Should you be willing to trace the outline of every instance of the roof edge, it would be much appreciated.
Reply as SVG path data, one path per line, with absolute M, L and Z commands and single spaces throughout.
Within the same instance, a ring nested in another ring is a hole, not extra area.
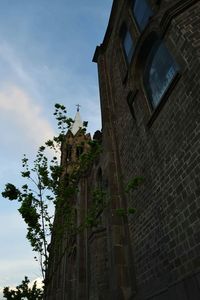
M 102 44 L 101 45 L 96 47 L 92 61 L 96 63 L 97 63 L 99 55 L 106 50 L 109 40 L 110 37 L 112 32 L 113 26 L 115 15 L 115 13 L 114 13 L 116 9 L 118 4 L 118 0 L 113 0 L 113 3 L 111 8 L 111 12 L 109 18 L 109 19 L 107 27 L 103 40 Z
M 99 54 L 100 54 L 101 50 L 101 46 L 96 46 L 96 47 L 93 57 L 92 62 L 93 62 L 97 63 Z

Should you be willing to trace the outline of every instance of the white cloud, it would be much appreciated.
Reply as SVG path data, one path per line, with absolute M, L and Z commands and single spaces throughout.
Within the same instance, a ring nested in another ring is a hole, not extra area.
M 42 277 L 38 277 L 34 279 L 30 282 L 29 286 L 30 286 L 31 288 L 36 280 L 36 283 L 38 288 L 42 288 L 43 286 L 43 278 Z
M 42 141 L 45 141 L 53 136 L 54 132 L 50 124 L 45 117 L 41 107 L 37 104 L 35 104 L 33 99 L 24 91 L 18 87 L 13 85 L 7 85 L 7 88 L 1 91 L 0 92 L 0 116 L 5 120 L 7 120 L 6 129 L 6 135 L 8 139 L 9 133 L 9 126 L 13 125 L 15 131 L 14 133 L 10 132 L 10 138 L 15 140 L 16 134 L 20 140 L 17 142 L 22 143 L 26 140 L 34 144 L 40 145 Z M 5 126 L 5 124 L 1 124 Z
M 17 284 L 16 280 L 18 280 L 19 275 L 23 278 L 24 275 L 30 275 L 30 270 L 34 270 L 34 272 L 39 273 L 39 267 L 38 263 L 34 261 L 33 257 L 34 255 L 28 242 L 25 237 L 26 235 L 26 226 L 22 219 L 17 211 L 11 212 L 5 212 L 0 214 L 0 228 L 5 230 L 0 231 L 1 248 L 0 249 L 0 286 L 8 284 L 9 280 Z
M 33 269 L 39 268 L 34 260 L 30 260 L 30 258 L 24 258 L 26 257 L 20 259 L 12 258 L 3 261 L 2 259 L 1 262 L 1 272 L 4 273 L 6 272 L 11 274 L 14 273 L 15 273 L 20 270 L 20 272 L 21 274 L 23 270 L 24 271 L 24 275 L 27 274 L 28 270 Z M 9 273 L 8 271 L 9 269 Z
M 21 233 L 21 230 L 25 228 L 24 223 L 21 218 L 19 214 L 16 210 L 16 206 L 15 205 L 13 213 L 12 211 L 6 212 L 5 211 L 0 213 L 0 226 L 1 228 L 5 228 L 6 226 L 6 232 L 4 231 L 0 231 L 0 239 L 2 240 L 3 237 L 12 233 L 17 234 L 15 233 L 19 230 Z M 6 199 L 5 201 L 7 201 Z M 11 203 L 10 205 L 12 205 Z M 2 247 L 1 248 L 2 250 Z
M 24 67 L 24 62 L 14 47 L 16 46 L 12 44 L 11 44 L 5 40 L 2 40 L 0 46 L 0 59 L 7 64 L 7 68 L 4 69 L 5 75 L 9 75 L 9 77 L 13 78 L 14 82 L 19 81 L 27 88 L 28 88 L 35 97 L 39 97 L 35 80 L 32 77 L 28 71 L 27 67 L 28 66 Z M 2 80 L 1 84 L 4 83 L 4 78 L 1 78 Z M 7 71 L 10 70 L 12 71 Z

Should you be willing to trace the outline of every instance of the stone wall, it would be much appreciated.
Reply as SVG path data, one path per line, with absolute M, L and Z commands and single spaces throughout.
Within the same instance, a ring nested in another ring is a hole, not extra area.
M 101 185 L 109 199 L 108 204 L 101 216 L 102 222 L 96 228 L 87 228 L 75 238 L 76 250 L 69 254 L 66 250 L 66 242 L 62 240 L 62 246 L 56 251 L 53 236 L 50 250 L 49 273 L 46 299 L 51 300 L 128 300 L 133 299 L 140 300 L 149 299 L 195 300 L 200 299 L 200 95 L 200 1 L 189 0 L 181 1 L 168 0 L 158 1 L 149 0 L 154 13 L 146 28 L 141 33 L 134 18 L 131 6 L 132 1 L 124 0 L 114 0 L 110 19 L 103 43 L 96 50 L 94 57 L 98 67 L 103 133 L 102 152 L 89 171 L 79 180 L 79 192 L 73 201 L 77 204 L 77 223 L 82 222 L 92 201 L 92 190 L 100 185 L 98 177 L 101 172 L 102 181 Z M 158 39 L 163 41 L 179 68 L 178 72 L 157 107 L 153 109 L 144 83 L 143 76 L 148 55 Z M 135 50 L 130 64 L 127 63 L 122 44 L 121 28 L 125 23 L 134 41 Z M 136 189 L 126 194 L 125 188 L 132 178 L 142 176 L 145 182 Z M 135 208 L 137 212 L 133 215 L 118 216 L 115 211 L 120 208 Z M 76 146 L 76 142 L 70 135 L 71 142 Z M 57 221 L 62 225 L 62 219 Z M 62 160 L 66 156 L 63 152 Z
M 200 102 L 199 98 L 200 88 L 200 1 L 161 1 L 160 6 L 155 7 L 155 14 L 145 31 L 140 34 L 136 28 L 136 24 L 132 16 L 128 1 L 116 1 L 111 20 L 109 38 L 105 39 L 98 52 L 98 63 L 102 110 L 104 120 L 111 118 L 111 126 L 104 123 L 104 127 L 110 127 L 111 133 L 115 137 L 124 187 L 132 177 L 140 175 L 144 177 L 144 185 L 139 189 L 127 196 L 127 205 L 136 208 L 136 214 L 128 219 L 133 256 L 134 256 L 137 291 L 136 299 L 149 299 L 153 296 L 170 287 L 175 290 L 176 282 L 179 282 L 180 294 L 174 293 L 174 299 L 196 299 L 200 297 L 198 280 L 200 265 L 200 191 L 199 187 L 200 165 Z M 156 32 L 162 38 L 170 52 L 180 67 L 178 78 L 155 111 L 151 110 L 142 80 L 145 57 L 150 49 L 152 32 Z M 136 50 L 130 65 L 125 63 L 119 34 L 122 22 L 126 22 L 128 28 L 134 38 Z M 130 110 L 127 100 L 128 94 L 137 92 Z M 165 294 L 167 300 L 174 292 L 170 292 L 170 296 Z M 154 299 L 165 299 L 161 296 Z M 195 287 L 193 293 L 191 287 Z

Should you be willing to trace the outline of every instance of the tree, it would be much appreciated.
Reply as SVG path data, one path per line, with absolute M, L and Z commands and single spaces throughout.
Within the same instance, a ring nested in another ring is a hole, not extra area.
M 48 260 L 48 253 L 47 249 L 50 238 L 52 228 L 52 224 L 54 215 L 49 212 L 49 203 L 53 203 L 55 205 L 60 195 L 60 191 L 61 187 L 60 183 L 60 179 L 62 172 L 62 167 L 60 164 L 58 156 L 66 131 L 70 128 L 73 121 L 72 119 L 67 117 L 67 113 L 65 105 L 55 104 L 55 110 L 54 114 L 58 124 L 59 134 L 46 142 L 45 145 L 40 147 L 37 153 L 36 158 L 33 163 L 32 167 L 30 167 L 28 158 L 24 155 L 22 162 L 23 171 L 21 172 L 21 176 L 26 179 L 26 183 L 20 189 L 11 183 L 6 184 L 5 189 L 2 193 L 2 196 L 12 201 L 17 200 L 21 206 L 18 210 L 27 225 L 27 237 L 34 251 L 38 253 L 38 257 L 35 256 L 35 260 L 39 261 L 43 278 L 45 278 L 46 267 Z M 54 152 L 50 161 L 48 157 L 45 153 L 46 148 L 50 148 Z
M 55 104 L 55 110 L 54 114 L 58 125 L 59 134 L 46 142 L 44 146 L 40 146 L 32 166 L 30 167 L 28 158 L 24 155 L 22 162 L 23 171 L 21 172 L 21 176 L 26 179 L 26 182 L 20 189 L 11 183 L 7 183 L 3 192 L 2 196 L 12 201 L 17 200 L 20 205 L 19 211 L 27 226 L 27 237 L 34 251 L 38 253 L 38 257 L 34 257 L 39 262 L 43 278 L 45 278 L 48 260 L 48 252 L 47 250 L 52 231 L 54 214 L 49 212 L 49 203 L 53 204 L 56 208 L 57 212 L 57 216 L 64 217 L 64 222 L 62 228 L 53 228 L 57 230 L 57 238 L 62 239 L 62 234 L 65 232 L 69 237 L 82 231 L 84 228 L 97 226 L 98 222 L 97 217 L 109 203 L 109 199 L 104 191 L 96 189 L 92 195 L 92 202 L 85 216 L 85 220 L 79 225 L 75 224 L 75 212 L 77 208 L 71 201 L 71 198 L 74 197 L 78 190 L 78 183 L 80 179 L 90 168 L 93 164 L 94 160 L 98 157 L 102 150 L 101 145 L 101 137 L 88 142 L 89 146 L 88 151 L 80 155 L 78 162 L 78 167 L 76 166 L 71 174 L 65 179 L 65 171 L 60 164 L 59 157 L 67 130 L 71 127 L 73 120 L 67 117 L 67 113 L 65 105 Z M 142 181 L 142 177 L 137 177 L 130 181 L 126 189 L 127 192 L 137 187 Z M 136 211 L 132 208 L 127 209 L 118 208 L 116 213 L 121 216 L 134 213 Z M 45 153 L 47 148 L 53 150 L 53 154 L 50 160 Z M 86 131 L 87 122 L 84 122 L 83 131 Z M 61 229 L 61 235 L 58 234 Z
M 22 279 L 22 283 L 14 289 L 10 289 L 9 287 L 5 287 L 3 291 L 3 297 L 7 299 L 8 300 L 20 300 L 24 299 L 33 300 L 38 300 L 43 299 L 43 290 L 39 288 L 37 288 L 37 285 L 36 280 L 34 283 L 32 287 L 30 287 L 30 281 L 26 275 L 23 281 Z

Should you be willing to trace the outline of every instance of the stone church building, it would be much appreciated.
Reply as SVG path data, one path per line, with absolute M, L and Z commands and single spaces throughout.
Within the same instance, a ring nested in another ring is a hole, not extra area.
M 73 172 L 81 155 L 89 151 L 91 141 L 98 141 L 102 149 L 88 169 L 78 179 L 78 191 L 71 201 L 77 208 L 75 219 L 78 225 L 83 222 L 92 203 L 92 190 L 98 187 L 107 194 L 107 204 L 95 217 L 100 221 L 94 226 L 86 226 L 70 240 L 63 237 L 61 245 L 56 247 L 55 236 L 53 232 L 46 284 L 46 300 L 200 300 L 200 294 L 200 0 L 114 0 L 108 25 L 102 44 L 96 48 L 93 60 L 98 67 L 102 121 L 102 134 L 98 131 L 93 138 L 82 130 L 82 121 L 78 110 L 73 127 L 67 134 L 62 151 L 62 164 L 65 168 L 66 174 Z M 135 178 L 143 178 L 143 182 L 137 187 L 126 192 L 126 188 Z M 62 227 L 64 217 L 57 216 L 54 221 Z M 134 209 L 135 213 L 128 213 Z M 66 251 L 70 244 L 70 251 Z

